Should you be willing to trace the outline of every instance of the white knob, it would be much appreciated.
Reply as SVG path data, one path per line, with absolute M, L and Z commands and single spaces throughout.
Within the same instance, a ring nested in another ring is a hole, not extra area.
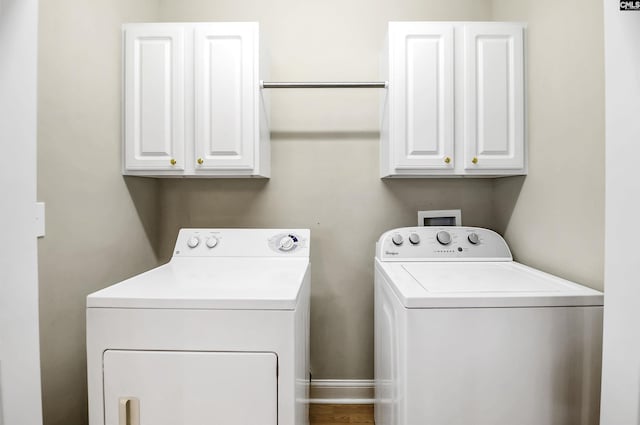
M 415 245 L 420 243 L 420 236 L 416 233 L 411 233 L 409 236 L 409 240 L 411 244 Z
M 206 246 L 209 248 L 214 248 L 218 243 L 218 239 L 214 236 L 212 236 L 208 238 L 206 242 Z
M 445 231 L 439 231 L 436 236 L 437 239 L 440 244 L 444 245 L 448 245 L 451 241 L 451 236 L 449 232 Z
M 397 246 L 403 245 L 402 244 L 404 240 L 402 235 L 398 233 L 399 234 L 394 234 L 392 238 L 392 242 Z
M 468 239 L 470 243 L 475 245 L 479 243 L 479 236 L 476 234 L 478 233 L 472 233 L 468 235 Z
M 280 240 L 279 245 L 279 249 L 283 251 L 289 251 L 294 248 L 295 244 L 295 242 L 292 237 L 288 236 L 285 236 Z
M 198 246 L 200 242 L 200 240 L 197 236 L 193 236 L 188 239 L 187 244 L 190 248 L 194 248 Z

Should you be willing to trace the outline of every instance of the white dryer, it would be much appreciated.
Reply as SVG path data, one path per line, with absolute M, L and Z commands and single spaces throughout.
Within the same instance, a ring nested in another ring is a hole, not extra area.
M 92 294 L 87 297 L 87 352 L 90 425 L 195 425 L 214 424 L 237 425 L 296 425 L 308 423 L 309 303 L 310 297 L 309 230 L 239 229 L 182 229 L 179 233 L 172 259 L 167 264 Z
M 375 266 L 375 371 L 376 391 L 375 414 L 376 425 L 497 425 L 598 424 L 601 364 L 603 294 L 599 292 L 539 271 L 513 261 L 509 248 L 501 236 L 487 229 L 464 227 L 414 227 L 396 229 L 383 234 L 377 243 Z

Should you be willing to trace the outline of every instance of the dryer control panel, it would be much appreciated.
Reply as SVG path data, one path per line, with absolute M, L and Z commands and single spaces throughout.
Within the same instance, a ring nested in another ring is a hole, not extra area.
M 309 257 L 309 249 L 310 229 L 180 229 L 174 250 L 173 257 L 300 257 Z
M 504 239 L 497 233 L 488 229 L 472 227 L 447 226 L 445 227 L 410 227 L 394 229 L 383 234 L 376 245 L 376 257 L 381 261 L 512 261 L 512 255 Z

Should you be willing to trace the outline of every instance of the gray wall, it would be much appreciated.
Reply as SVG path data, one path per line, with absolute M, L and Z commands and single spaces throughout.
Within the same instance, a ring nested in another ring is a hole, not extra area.
M 518 261 L 599 289 L 603 289 L 604 225 L 604 69 L 602 0 L 587 0 L 582 2 L 545 0 L 493 0 L 493 15 L 494 20 L 516 20 L 528 22 L 528 73 L 529 175 L 525 178 L 496 179 L 494 192 L 496 229 L 504 234 Z
M 421 180 L 381 181 L 379 177 L 378 122 L 379 92 L 371 90 L 313 91 L 306 90 L 286 91 L 272 91 L 272 151 L 273 175 L 270 181 L 237 181 L 163 180 L 160 184 L 162 210 L 161 226 L 163 258 L 168 258 L 178 228 L 191 226 L 218 227 L 236 226 L 243 227 L 295 226 L 312 228 L 312 250 L 311 361 L 314 378 L 371 378 L 373 374 L 373 261 L 375 242 L 382 232 L 394 227 L 416 225 L 419 209 L 463 208 L 463 222 L 470 225 L 491 226 L 492 180 Z M 284 0 L 276 2 L 224 0 L 165 0 L 160 3 L 163 21 L 217 21 L 258 20 L 268 45 L 272 81 L 378 80 L 379 53 L 389 20 L 488 20 L 490 11 L 489 3 L 476 1 L 409 0 L 373 3 L 367 0 L 315 2 Z
M 591 0 L 570 14 L 571 2 L 521 1 L 432 0 L 322 2 L 238 0 L 93 1 L 65 0 L 43 3 L 41 11 L 39 197 L 47 203 L 47 237 L 40 242 L 42 354 L 45 419 L 47 424 L 84 424 L 85 405 L 84 300 L 86 294 L 168 259 L 178 228 L 191 226 L 216 227 L 310 227 L 312 232 L 312 362 L 315 378 L 372 378 L 373 308 L 372 284 L 374 242 L 385 229 L 416 224 L 416 210 L 462 208 L 464 224 L 505 230 L 519 260 L 598 287 L 602 280 L 602 157 L 602 98 L 601 9 Z M 525 179 L 417 179 L 382 181 L 378 178 L 378 93 L 374 90 L 272 92 L 272 178 L 268 180 L 123 179 L 120 173 L 120 23 L 131 21 L 259 21 L 270 50 L 271 80 L 377 80 L 379 50 L 388 20 L 489 20 L 494 19 L 528 20 L 530 31 L 530 176 Z M 579 232 L 575 214 L 583 224 L 588 221 L 594 230 Z
M 44 417 L 46 424 L 72 425 L 86 423 L 85 298 L 86 294 L 158 264 L 153 248 L 157 232 L 157 181 L 146 179 L 123 180 L 120 169 L 120 24 L 125 21 L 154 19 L 158 10 L 154 1 L 102 0 L 59 0 L 41 2 L 40 12 L 38 168 L 38 198 L 46 203 L 46 237 L 39 242 L 41 357 Z

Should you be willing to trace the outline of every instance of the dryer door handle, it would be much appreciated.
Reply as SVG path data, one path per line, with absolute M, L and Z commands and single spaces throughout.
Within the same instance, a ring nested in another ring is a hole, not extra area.
M 132 397 L 121 397 L 119 400 L 119 425 L 139 425 L 140 413 L 139 404 L 140 406 L 139 399 Z

